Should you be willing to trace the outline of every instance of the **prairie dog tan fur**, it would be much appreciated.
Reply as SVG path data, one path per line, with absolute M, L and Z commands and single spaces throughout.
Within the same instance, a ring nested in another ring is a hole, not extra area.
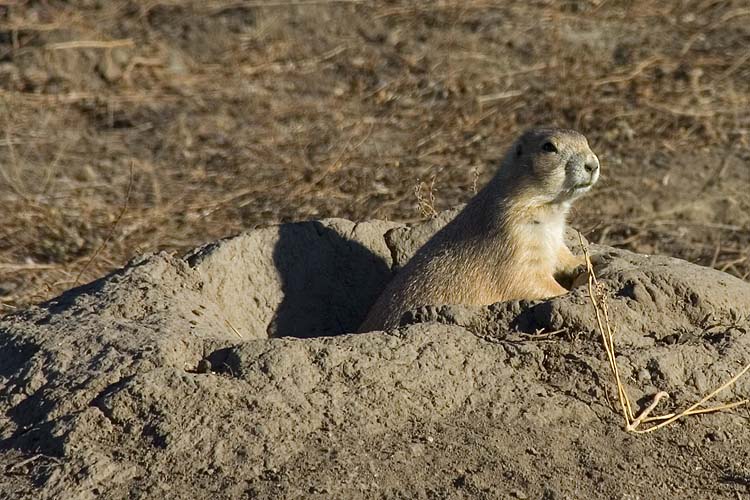
M 554 276 L 569 275 L 582 263 L 582 259 L 573 255 L 563 240 L 567 214 L 573 201 L 591 189 L 598 179 L 600 168 L 598 158 L 591 150 L 585 137 L 577 131 L 553 128 L 536 128 L 523 133 L 507 152 L 498 171 L 487 185 L 473 197 L 461 212 L 417 251 L 386 287 L 369 312 L 359 331 L 385 330 L 398 326 L 402 315 L 408 310 L 425 305 L 455 304 L 480 305 L 515 299 L 543 299 L 567 293 Z

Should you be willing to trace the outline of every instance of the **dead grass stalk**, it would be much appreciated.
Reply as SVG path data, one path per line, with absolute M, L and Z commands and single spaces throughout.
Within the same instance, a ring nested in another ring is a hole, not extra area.
M 627 431 L 642 434 L 651 432 L 664 427 L 686 416 L 729 410 L 747 404 L 750 400 L 746 399 L 710 407 L 702 407 L 720 393 L 734 384 L 750 369 L 750 364 L 747 365 L 734 376 L 710 393 L 681 412 L 655 416 L 649 416 L 656 408 L 661 400 L 670 397 L 668 393 L 661 391 L 654 395 L 652 401 L 638 416 L 634 415 L 629 397 L 621 380 L 614 347 L 614 336 L 608 312 L 605 293 L 603 287 L 597 280 L 593 267 L 588 249 L 579 233 L 579 241 L 584 254 L 587 269 L 589 297 L 594 309 L 596 320 L 617 390 L 618 398 Z M 642 429 L 641 425 L 655 422 L 661 422 Z
M 117 226 L 127 210 L 132 191 L 134 178 L 133 164 L 131 161 L 130 168 L 130 174 L 129 181 L 125 198 L 123 205 L 120 211 L 110 227 L 109 231 L 102 243 L 93 253 L 90 258 L 86 261 L 77 274 L 74 282 L 74 286 L 77 286 L 80 282 L 82 276 L 97 257 L 112 239 L 115 230 Z

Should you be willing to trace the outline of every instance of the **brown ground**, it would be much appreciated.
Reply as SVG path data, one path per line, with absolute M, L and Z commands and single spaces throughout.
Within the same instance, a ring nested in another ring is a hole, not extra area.
M 0 312 L 47 299 L 78 282 L 91 281 L 140 252 L 158 249 L 181 250 L 261 224 L 328 216 L 413 220 L 421 218 L 414 186 L 424 181 L 423 199 L 434 178 L 434 203 L 439 211 L 469 198 L 477 175 L 481 183 L 492 173 L 493 163 L 520 129 L 543 122 L 584 130 L 603 163 L 603 178 L 592 196 L 579 205 L 573 221 L 595 241 L 644 252 L 674 255 L 746 278 L 750 269 L 750 177 L 748 145 L 750 138 L 750 11 L 740 2 L 585 1 L 516 3 L 479 1 L 399 2 L 322 1 L 299 7 L 283 2 L 184 1 L 115 2 L 9 1 L 0 6 L 0 240 Z
M 311 2 L 131 1 L 0 1 L 0 289 L 0 314 L 15 312 L 0 321 L 0 498 L 35 497 L 37 486 L 49 497 L 272 497 L 621 497 L 737 497 L 750 492 L 748 411 L 699 418 L 641 439 L 622 431 L 591 317 L 582 318 L 583 291 L 554 304 L 447 313 L 469 323 L 443 327 L 412 325 L 398 333 L 299 340 L 265 339 L 269 335 L 305 336 L 349 331 L 388 275 L 394 249 L 384 247 L 381 228 L 287 226 L 270 244 L 265 267 L 252 260 L 254 246 L 220 246 L 188 262 L 206 272 L 198 279 L 182 260 L 159 256 L 42 308 L 23 309 L 106 274 L 142 252 L 165 249 L 180 254 L 197 245 L 272 222 L 329 217 L 414 221 L 468 199 L 521 128 L 547 122 L 584 131 L 602 161 L 603 177 L 593 192 L 578 204 L 573 222 L 593 241 L 645 253 L 667 254 L 723 270 L 747 281 L 750 270 L 750 12 L 744 2 L 568 1 Z M 625 325 L 621 358 L 629 389 L 639 398 L 664 388 L 675 396 L 666 407 L 679 408 L 714 387 L 748 361 L 747 284 L 689 266 L 642 271 L 612 268 L 608 285 L 616 320 Z M 520 325 L 529 330 L 571 328 L 563 342 L 541 342 L 507 336 Z M 237 288 L 220 295 L 210 281 L 228 271 Z M 318 245 L 321 260 L 309 269 L 297 258 Z M 344 285 L 316 282 L 315 275 L 344 279 Z M 201 358 L 214 362 L 212 372 L 197 370 Z M 234 329 L 259 340 L 239 342 Z M 734 396 L 747 396 L 747 377 Z
M 70 291 L 52 301 L 0 318 L 0 498 L 47 499 L 141 498 L 178 499 L 253 498 L 543 498 L 740 498 L 750 493 L 750 412 L 746 406 L 709 415 L 693 416 L 643 436 L 626 432 L 585 286 L 550 301 L 501 303 L 484 307 L 428 306 L 409 312 L 394 331 L 339 335 L 354 330 L 397 264 L 436 230 L 435 222 L 409 227 L 378 221 L 361 223 L 332 219 L 260 229 L 198 249 L 184 259 L 164 254 L 142 257 L 104 279 Z M 636 415 L 661 391 L 670 393 L 655 415 L 683 409 L 738 373 L 750 358 L 750 284 L 719 271 L 663 256 L 646 256 L 602 246 L 592 246 L 615 332 L 617 363 Z M 743 377 L 707 405 L 736 401 L 750 396 L 750 376 Z M 434 221 L 446 223 L 449 212 Z

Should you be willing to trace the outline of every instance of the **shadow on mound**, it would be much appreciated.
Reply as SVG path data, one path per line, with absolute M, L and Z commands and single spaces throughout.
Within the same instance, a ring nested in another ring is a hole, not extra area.
M 193 318 L 189 307 L 187 313 L 194 325 L 203 328 L 206 332 L 233 329 L 244 339 L 279 337 L 308 338 L 322 336 L 332 336 L 355 331 L 391 276 L 391 252 L 383 236 L 394 224 L 381 222 L 355 223 L 341 219 L 329 219 L 320 221 L 304 222 L 263 228 L 199 248 L 184 258 L 196 283 L 194 296 L 185 301 L 204 308 Z
M 281 283 L 281 297 L 267 329 L 269 337 L 291 337 L 306 338 L 322 336 L 332 336 L 355 331 L 382 290 L 391 275 L 390 267 L 383 258 L 358 241 L 345 238 L 337 231 L 319 222 L 283 225 L 279 227 L 278 239 L 273 250 L 273 262 Z

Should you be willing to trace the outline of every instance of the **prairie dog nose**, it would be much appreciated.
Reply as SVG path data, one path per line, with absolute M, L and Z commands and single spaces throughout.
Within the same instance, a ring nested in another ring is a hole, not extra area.
M 588 182 L 595 183 L 598 179 L 600 171 L 600 166 L 598 158 L 593 154 L 575 154 L 567 161 L 566 166 L 567 175 L 576 180 L 576 182 Z
M 595 158 L 591 158 L 584 163 L 584 169 L 587 173 L 592 174 L 599 169 L 599 163 L 597 159 Z
M 567 172 L 576 173 L 581 173 L 585 172 L 589 174 L 593 173 L 598 167 L 598 162 L 594 159 L 590 157 L 587 158 L 582 155 L 574 154 L 568 161 L 566 165 Z

